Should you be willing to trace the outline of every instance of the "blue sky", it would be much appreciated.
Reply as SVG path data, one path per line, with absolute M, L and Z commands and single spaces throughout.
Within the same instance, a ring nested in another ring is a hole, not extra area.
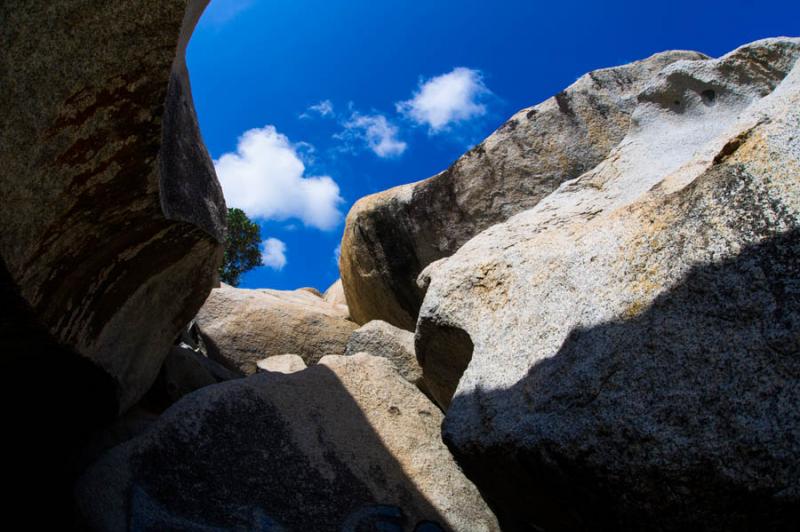
M 746 42 L 770 36 L 800 35 L 800 2 L 737 1 L 648 3 L 414 0 L 212 0 L 193 36 L 187 53 L 194 97 L 204 139 L 215 162 L 229 206 L 241 206 L 261 224 L 266 265 L 244 275 L 241 286 L 291 289 L 309 285 L 323 290 L 339 276 L 334 254 L 341 238 L 345 213 L 358 198 L 390 187 L 423 179 L 444 169 L 464 151 L 487 136 L 517 110 L 538 103 L 567 86 L 588 70 L 626 63 L 666 49 L 693 49 L 716 57 Z

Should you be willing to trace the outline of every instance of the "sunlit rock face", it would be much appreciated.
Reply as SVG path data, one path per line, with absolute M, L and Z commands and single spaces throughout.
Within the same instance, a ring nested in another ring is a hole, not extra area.
M 338 305 L 342 305 L 346 307 L 347 303 L 341 279 L 337 279 L 323 294 L 323 299 L 328 302 Z M 349 316 L 349 310 L 348 313 Z
M 480 486 L 507 530 L 791 530 L 800 526 L 800 297 L 800 65 L 800 39 L 775 39 L 752 43 L 716 60 L 683 60 L 668 65 L 640 91 L 627 135 L 601 163 L 540 201 L 536 206 L 477 235 L 452 256 L 429 266 L 421 278 L 428 286 L 418 323 L 416 350 L 435 397 L 449 407 L 443 429 L 445 439 L 471 478 Z
M 242 289 L 224 285 L 214 289 L 196 316 L 196 322 L 210 357 L 231 368 L 249 375 L 257 371 L 257 363 L 267 357 L 289 353 L 299 355 L 307 365 L 315 364 L 322 356 L 344 354 L 348 339 L 358 325 L 347 319 L 347 308 L 343 305 L 326 301 L 318 294 L 305 289 L 290 291 L 263 289 Z
M 346 347 L 345 355 L 352 355 L 363 352 L 388 359 L 406 380 L 418 386 L 421 390 L 425 391 L 422 375 L 422 371 L 417 361 L 414 346 L 414 334 L 409 331 L 400 329 L 380 320 L 373 320 L 352 333 Z
M 0 8 L 0 70 L 3 80 L 0 105 L 0 191 L 6 206 L 0 213 L 0 257 L 15 288 L 54 340 L 96 363 L 115 381 L 120 409 L 127 408 L 147 391 L 180 328 L 190 320 L 212 287 L 221 257 L 225 210 L 223 196 L 197 126 L 184 59 L 185 46 L 206 1 L 169 1 L 127 2 L 58 2 L 44 1 L 4 2 Z
M 299 355 L 291 354 L 285 354 L 281 355 L 276 355 L 268 357 L 257 362 L 257 367 L 259 372 L 278 372 L 286 374 L 294 373 L 305 369 L 307 366 L 304 360 Z
M 352 318 L 360 324 L 379 319 L 408 330 L 414 329 L 423 294 L 415 282 L 423 268 L 435 260 L 451 255 L 468 240 L 481 231 L 535 205 L 564 181 L 577 177 L 602 161 L 627 133 L 637 96 L 651 77 L 674 61 L 706 57 L 699 53 L 678 51 L 662 53 L 628 65 L 591 72 L 557 95 L 534 107 L 521 110 L 489 137 L 460 158 L 447 170 L 426 180 L 365 197 L 355 204 L 348 215 L 341 248 L 340 268 L 343 285 Z
M 290 374 L 269 372 L 209 387 L 188 396 L 168 410 L 147 433 L 109 452 L 85 473 L 76 490 L 83 522 L 93 530 L 297 530 L 332 531 L 411 530 L 498 531 L 497 522 L 475 488 L 461 472 L 440 438 L 441 412 L 411 384 L 404 380 L 385 359 L 363 355 L 325 357 L 318 365 Z

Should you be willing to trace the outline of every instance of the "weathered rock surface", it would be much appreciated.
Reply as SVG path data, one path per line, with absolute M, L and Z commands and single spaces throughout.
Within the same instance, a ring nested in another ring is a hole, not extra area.
M 211 288 L 221 256 L 226 211 L 222 193 L 198 130 L 183 52 L 206 1 L 170 1 L 65 3 L 45 1 L 3 2 L 0 6 L 0 68 L 3 89 L 0 98 L 0 194 L 9 207 L 0 211 L 0 258 L 12 284 L 53 339 L 96 363 L 116 381 L 120 410 L 129 407 L 149 389 L 179 329 L 195 314 Z M 6 355 L 25 354 L 22 348 Z
M 521 110 L 483 142 L 460 158 L 447 170 L 424 181 L 396 188 L 360 199 L 348 214 L 341 248 L 340 271 L 352 319 L 361 324 L 377 318 L 408 330 L 414 329 L 423 294 L 416 284 L 417 275 L 431 262 L 450 255 L 473 236 L 490 226 L 535 205 L 564 181 L 577 177 L 602 161 L 627 133 L 637 95 L 648 81 L 665 66 L 678 60 L 705 57 L 695 52 L 666 52 L 623 66 L 599 70 L 585 75 L 564 91 L 536 106 Z
M 417 352 L 432 393 L 446 406 L 455 390 L 442 431 L 447 443 L 497 511 L 505 530 L 792 530 L 800 526 L 800 272 L 800 64 L 800 39 L 779 39 L 755 42 L 716 60 L 679 61 L 668 66 L 640 93 L 628 135 L 600 165 L 560 188 L 531 209 L 481 233 L 452 256 L 428 267 L 420 282 L 429 283 L 417 331 Z
M 209 530 L 213 529 L 338 531 L 343 530 L 414 530 L 417 523 L 437 523 L 445 530 L 498 531 L 496 521 L 473 485 L 462 474 L 439 437 L 442 415 L 415 387 L 402 379 L 387 360 L 360 354 L 352 357 L 325 357 L 320 364 L 294 374 L 266 373 L 206 388 L 183 399 L 164 414 L 147 433 L 115 449 L 98 461 L 79 482 L 77 493 L 80 511 L 93 530 Z
M 315 294 L 303 289 L 292 291 L 239 289 L 224 285 L 213 290 L 195 318 L 210 358 L 214 359 L 230 368 L 237 369 L 249 375 L 257 371 L 256 362 L 270 356 L 291 353 L 300 355 L 308 366 L 314 364 L 324 355 L 343 355 L 349 335 L 359 326 L 347 318 L 347 313 L 338 306 L 327 302 Z
M 414 384 L 424 391 L 425 387 L 422 378 L 422 371 L 418 363 L 414 348 L 414 333 L 395 327 L 388 323 L 380 320 L 373 320 L 352 333 L 347 343 L 345 355 L 353 355 L 363 352 L 390 360 L 395 367 L 405 379 Z
M 306 364 L 302 358 L 298 355 L 292 354 L 285 354 L 268 357 L 257 362 L 257 367 L 259 371 L 276 372 L 287 374 L 294 373 L 307 368 Z

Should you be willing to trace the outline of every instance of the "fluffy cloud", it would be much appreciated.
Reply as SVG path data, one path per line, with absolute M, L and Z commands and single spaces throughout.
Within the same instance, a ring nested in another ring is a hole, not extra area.
M 297 146 L 291 144 L 286 136 L 277 132 L 273 125 L 258 129 L 252 129 L 244 133 L 239 139 L 236 152 L 223 155 L 214 163 L 228 206 L 242 208 L 250 217 L 271 220 L 300 219 L 305 225 L 327 230 L 337 226 L 343 216 L 337 207 L 343 202 L 337 183 L 329 176 L 304 176 L 305 166 L 297 152 Z
M 301 114 L 299 118 L 311 118 L 311 113 L 317 114 L 322 117 L 330 117 L 334 116 L 334 109 L 333 105 L 331 101 L 326 99 L 327 100 L 320 101 L 318 104 L 312 105 L 307 109 L 307 111 Z
M 407 149 L 407 144 L 398 138 L 398 128 L 392 124 L 382 114 L 365 115 L 354 111 L 349 120 L 343 123 L 345 130 L 344 134 L 339 135 L 340 138 L 355 138 L 365 142 L 370 149 L 378 156 L 384 158 L 398 157 Z
M 397 103 L 396 107 L 399 112 L 418 124 L 426 124 L 432 134 L 446 129 L 451 124 L 484 115 L 486 111 L 485 105 L 479 102 L 481 98 L 492 93 L 484 84 L 480 71 L 463 67 L 457 67 L 448 73 L 437 76 L 421 83 L 418 89 L 410 100 Z
M 262 261 L 263 265 L 279 271 L 284 267 L 287 261 L 285 253 L 286 251 L 286 244 L 281 240 L 274 238 L 269 238 L 262 242 Z

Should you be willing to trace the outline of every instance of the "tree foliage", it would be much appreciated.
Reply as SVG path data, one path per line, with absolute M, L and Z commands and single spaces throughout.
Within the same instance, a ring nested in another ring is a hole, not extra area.
M 243 211 L 237 208 L 228 208 L 228 233 L 225 248 L 224 259 L 219 271 L 221 281 L 233 286 L 238 286 L 241 274 L 263 264 L 259 247 L 261 240 L 260 227 L 250 220 Z

